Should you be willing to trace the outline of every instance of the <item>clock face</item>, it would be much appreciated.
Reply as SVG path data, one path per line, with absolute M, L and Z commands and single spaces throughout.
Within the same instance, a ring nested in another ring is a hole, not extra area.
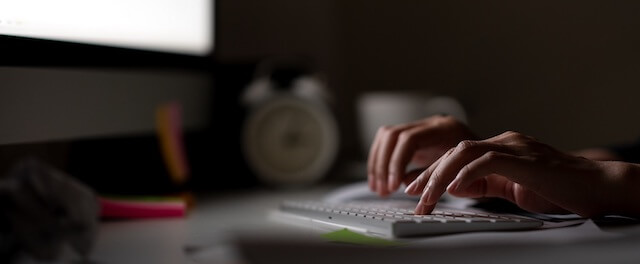
M 314 182 L 326 174 L 336 156 L 338 140 L 336 123 L 333 117 L 325 106 L 313 101 L 290 96 L 283 96 L 256 108 L 247 119 L 245 130 L 244 148 L 249 163 L 260 177 L 268 182 L 280 185 L 296 185 Z

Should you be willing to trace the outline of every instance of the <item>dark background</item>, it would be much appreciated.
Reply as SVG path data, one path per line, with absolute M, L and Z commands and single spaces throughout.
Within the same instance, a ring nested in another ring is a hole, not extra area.
M 472 1 L 422 1 L 228 0 L 218 0 L 216 4 L 215 51 L 204 59 L 78 45 L 62 44 L 64 50 L 81 48 L 92 54 L 99 50 L 105 60 L 97 66 L 184 67 L 208 74 L 214 79 L 212 89 L 211 123 L 207 130 L 191 137 L 197 153 L 196 164 L 215 162 L 214 155 L 227 151 L 233 162 L 213 163 L 216 170 L 243 170 L 238 141 L 230 141 L 215 153 L 205 148 L 218 143 L 202 136 L 214 130 L 216 138 L 237 137 L 237 130 L 244 113 L 234 102 L 245 84 L 250 81 L 254 65 L 264 59 L 276 57 L 308 57 L 325 79 L 336 101 L 335 105 L 341 132 L 341 150 L 335 169 L 339 170 L 355 161 L 362 161 L 355 103 L 359 95 L 371 91 L 404 90 L 422 90 L 455 97 L 466 107 L 470 126 L 481 136 L 488 137 L 509 129 L 519 131 L 564 150 L 623 143 L 635 140 L 640 134 L 637 100 L 640 96 L 640 56 L 640 1 Z M 66 160 L 58 155 L 69 151 L 68 142 L 45 143 L 26 146 L 0 146 L 0 157 L 4 157 L 4 166 L 17 153 L 44 153 L 61 164 Z M 5 65 L 24 64 L 23 57 L 4 57 Z M 96 64 L 80 56 L 75 65 Z M 205 174 L 211 173 L 202 165 L 196 165 Z M 41 52 L 37 57 L 53 55 Z
M 231 0 L 219 2 L 219 18 L 217 58 L 223 62 L 286 54 L 303 54 L 313 56 L 330 80 L 331 88 L 339 100 L 344 134 L 344 151 L 348 156 L 357 155 L 359 141 L 355 139 L 355 100 L 360 93 L 375 90 L 427 90 L 456 97 L 463 102 L 469 113 L 470 124 L 480 135 L 490 136 L 508 129 L 524 132 L 562 149 L 571 149 L 609 144 L 633 140 L 640 134 L 636 102 L 640 92 L 640 33 L 640 4 L 636 1 L 385 1 L 311 1 L 277 0 L 271 1 Z

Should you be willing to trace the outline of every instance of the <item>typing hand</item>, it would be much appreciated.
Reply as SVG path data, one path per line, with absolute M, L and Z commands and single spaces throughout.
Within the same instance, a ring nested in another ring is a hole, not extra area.
M 384 126 L 379 129 L 371 146 L 368 161 L 368 182 L 370 189 L 382 196 L 386 196 L 395 191 L 402 182 L 411 182 L 416 176 L 411 173 L 406 174 L 405 170 L 411 161 L 422 167 L 427 167 L 440 157 L 447 150 L 462 140 L 476 138 L 465 125 L 452 117 L 435 116 L 425 119 L 410 123 L 391 126 Z
M 530 137 L 514 132 L 507 132 L 492 138 L 478 141 L 463 141 L 448 151 L 418 176 L 406 189 L 407 194 L 422 195 L 415 210 L 416 214 L 427 214 L 432 211 L 440 196 L 447 190 L 451 195 L 471 198 L 490 197 L 497 197 L 506 199 L 529 211 L 546 213 L 571 212 L 587 217 L 599 215 L 608 210 L 616 210 L 611 204 L 617 204 L 616 197 L 621 196 L 615 192 L 623 190 L 621 180 L 629 170 L 629 165 L 622 163 L 595 161 L 563 153 Z

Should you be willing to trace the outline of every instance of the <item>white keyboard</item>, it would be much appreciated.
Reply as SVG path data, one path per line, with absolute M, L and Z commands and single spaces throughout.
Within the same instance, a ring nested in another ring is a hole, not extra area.
M 387 237 L 409 237 L 480 231 L 517 230 L 538 228 L 544 223 L 540 220 L 508 215 L 491 214 L 450 209 L 438 209 L 427 215 L 415 215 L 412 209 L 393 207 L 393 205 L 381 205 L 367 202 L 331 203 L 316 201 L 286 201 L 281 203 L 280 211 L 308 219 L 315 222 L 347 228 Z

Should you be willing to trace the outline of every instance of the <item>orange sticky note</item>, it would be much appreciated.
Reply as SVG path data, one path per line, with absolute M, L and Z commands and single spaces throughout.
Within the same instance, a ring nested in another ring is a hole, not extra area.
M 180 184 L 186 181 L 190 171 L 183 140 L 182 125 L 182 109 L 180 103 L 172 102 L 158 106 L 156 113 L 156 128 L 165 164 L 174 182 Z

